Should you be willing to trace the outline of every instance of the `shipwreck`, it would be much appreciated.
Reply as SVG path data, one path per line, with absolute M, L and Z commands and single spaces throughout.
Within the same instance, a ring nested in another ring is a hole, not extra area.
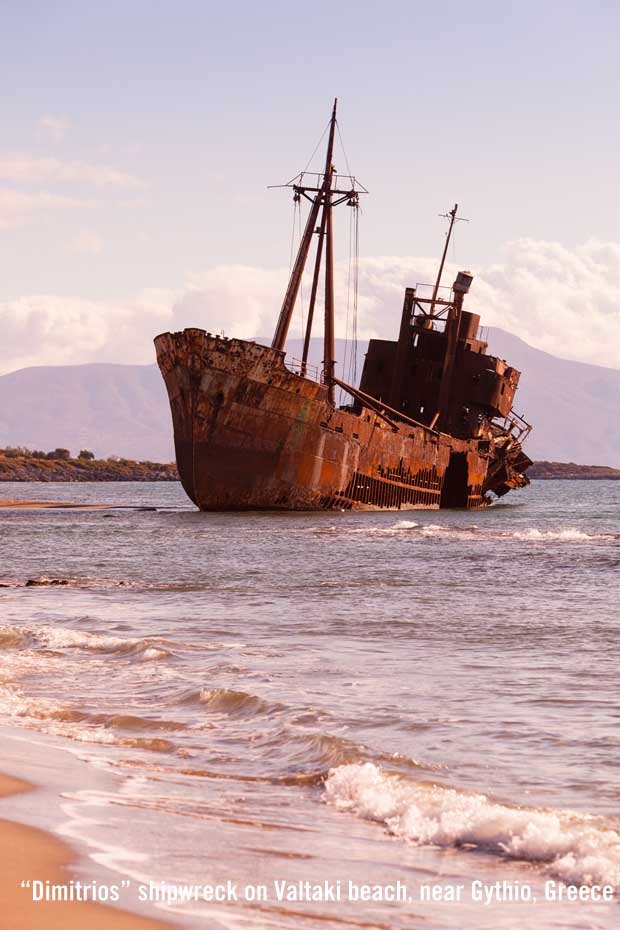
M 325 166 L 320 174 L 302 173 L 289 183 L 296 203 L 309 202 L 309 210 L 271 345 L 216 335 L 195 327 L 155 337 L 158 363 L 167 387 L 171 407 L 178 472 L 186 493 L 200 510 L 396 510 L 482 507 L 511 490 L 527 486 L 530 460 L 521 447 L 531 428 L 512 408 L 521 372 L 487 352 L 488 344 L 479 337 L 481 317 L 463 308 L 473 277 L 467 270 L 458 273 L 450 289 L 440 285 L 458 206 L 447 214 L 449 224 L 436 282 L 424 297 L 420 286 L 405 288 L 399 334 L 396 340 L 371 339 L 358 386 L 337 377 L 335 353 L 333 212 L 342 203 L 357 212 L 364 189 L 352 175 L 337 174 L 332 161 L 337 124 L 335 103 L 328 127 Z M 314 254 L 302 356 L 299 362 L 286 356 L 287 338 L 305 270 L 314 245 Z M 308 357 L 319 286 L 324 289 L 323 365 L 313 377 Z M 337 404 L 336 392 L 348 402 Z

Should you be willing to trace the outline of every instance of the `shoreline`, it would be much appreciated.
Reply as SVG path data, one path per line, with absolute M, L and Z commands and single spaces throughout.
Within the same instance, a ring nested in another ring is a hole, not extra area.
M 140 482 L 179 481 L 178 469 L 174 463 L 159 463 L 148 461 L 138 461 L 117 457 L 96 460 L 90 451 L 82 457 L 72 458 L 66 449 L 57 449 L 55 453 L 30 453 L 24 449 L 0 449 L 0 481 L 25 483 L 39 480 L 44 483 L 105 481 L 110 482 L 136 481 Z
M 72 849 L 52 835 L 40 829 L 9 820 L 0 817 L 0 855 L 3 865 L 0 875 L 0 897 L 4 913 L 10 921 L 11 930 L 82 930 L 87 927 L 91 930 L 174 930 L 174 925 L 164 921 L 93 902 L 32 902 L 30 889 L 21 889 L 22 879 L 38 879 L 55 883 L 66 883 L 72 879 L 71 868 L 77 857 Z M 34 790 L 34 785 L 3 773 L 0 776 L 0 799 Z
M 83 504 L 67 502 L 33 501 L 22 499 L 0 499 L 0 508 L 5 509 L 73 509 L 90 510 L 109 509 L 110 505 L 98 504 Z

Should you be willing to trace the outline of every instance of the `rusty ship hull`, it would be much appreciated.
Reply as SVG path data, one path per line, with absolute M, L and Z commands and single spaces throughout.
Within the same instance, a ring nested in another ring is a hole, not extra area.
M 474 439 L 460 439 L 402 419 L 397 422 L 373 405 L 358 404 L 357 409 L 337 408 L 330 400 L 327 386 L 286 369 L 284 352 L 248 341 L 217 337 L 197 328 L 161 335 L 155 340 L 158 361 L 170 399 L 178 470 L 184 490 L 200 510 L 272 510 L 307 511 L 336 509 L 389 510 L 438 509 L 442 507 L 480 508 L 488 503 L 490 489 L 500 494 L 528 483 L 520 471 L 529 464 L 518 443 L 488 431 Z

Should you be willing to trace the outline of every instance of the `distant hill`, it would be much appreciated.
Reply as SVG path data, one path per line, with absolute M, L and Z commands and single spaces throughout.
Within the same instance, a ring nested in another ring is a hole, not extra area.
M 522 373 L 515 404 L 516 412 L 522 413 L 534 428 L 527 442 L 527 453 L 532 459 L 620 467 L 620 426 L 618 422 L 618 413 L 620 409 L 620 370 L 561 359 L 530 346 L 517 337 L 498 328 L 490 328 L 488 338 L 490 351 L 507 360 Z
M 135 460 L 170 461 L 174 458 L 170 412 L 164 384 L 156 365 L 93 364 L 76 366 L 34 367 L 0 376 L 0 446 L 22 446 L 47 450 L 62 446 L 76 453 L 82 448 L 90 449 L 100 458 L 118 454 Z M 526 446 L 531 459 L 620 467 L 620 429 L 617 425 L 617 413 L 620 408 L 620 371 L 582 363 L 563 360 L 529 346 L 519 338 L 501 330 L 491 328 L 488 337 L 491 351 L 508 361 L 523 372 L 515 409 L 535 426 Z M 310 363 L 320 366 L 322 355 L 321 339 L 312 340 Z M 289 341 L 289 356 L 301 357 L 301 339 Z M 358 344 L 357 371 L 359 377 L 367 343 Z M 346 380 L 351 376 L 341 360 L 336 372 Z M 337 341 L 337 357 L 344 359 L 344 340 Z
M 165 462 L 174 460 L 171 419 L 165 386 L 156 365 L 87 364 L 77 366 L 31 367 L 0 376 L 0 446 L 19 446 L 46 450 L 65 447 L 76 453 L 85 448 L 94 452 L 99 459 L 116 454 L 132 459 Z

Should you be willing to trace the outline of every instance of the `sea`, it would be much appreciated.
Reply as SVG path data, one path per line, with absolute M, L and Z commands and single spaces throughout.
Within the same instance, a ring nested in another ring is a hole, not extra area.
M 1 802 L 0 815 L 38 824 L 68 841 L 78 852 L 77 875 L 92 883 L 124 882 L 121 906 L 158 915 L 187 930 L 406 928 L 487 930 L 620 927 L 620 481 L 538 481 L 481 511 L 446 511 L 205 514 L 195 510 L 178 483 L 3 484 L 0 497 L 105 505 L 105 509 L 0 510 L 0 770 L 30 778 L 39 791 Z M 612 900 L 592 899 L 601 886 L 612 886 Z

